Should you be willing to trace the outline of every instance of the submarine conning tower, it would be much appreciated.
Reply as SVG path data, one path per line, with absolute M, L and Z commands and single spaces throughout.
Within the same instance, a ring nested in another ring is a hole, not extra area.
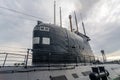
M 80 62 L 85 60 L 84 56 L 86 55 L 88 56 L 92 56 L 93 58 L 92 54 L 93 55 L 90 47 L 88 41 L 84 40 L 84 38 L 72 32 L 71 32 L 64 28 L 62 28 L 53 24 L 47 24 L 40 21 L 39 20 L 37 24 L 34 28 L 33 33 L 33 47 L 32 52 L 33 50 L 32 59 L 32 64 L 35 65 L 50 63 L 58 63 L 56 64 L 63 63 L 73 63 Z M 86 61 L 90 61 L 87 59 L 89 59 L 87 56 Z M 85 53 L 85 55 L 82 54 Z M 92 60 L 91 58 L 90 60 Z

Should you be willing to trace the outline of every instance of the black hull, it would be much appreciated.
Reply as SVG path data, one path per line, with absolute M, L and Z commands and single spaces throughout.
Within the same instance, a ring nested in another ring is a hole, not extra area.
M 79 35 L 73 32 L 71 32 L 65 29 L 66 28 L 61 28 L 61 27 L 50 24 L 46 24 L 42 23 L 35 26 L 37 27 L 34 28 L 33 35 L 33 64 L 48 63 L 73 63 L 86 62 L 90 62 L 94 60 L 94 56 L 91 49 L 89 44 L 88 41 L 88 37 L 84 36 L 83 34 L 79 33 Z

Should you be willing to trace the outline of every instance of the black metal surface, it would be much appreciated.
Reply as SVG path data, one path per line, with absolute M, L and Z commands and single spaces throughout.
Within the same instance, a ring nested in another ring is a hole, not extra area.
M 104 66 L 99 66 L 101 67 L 92 67 L 92 70 L 93 72 L 89 74 L 89 76 L 90 80 L 108 80 L 109 72 L 106 70 L 105 70 Z
M 81 36 L 69 31 L 64 28 L 61 28 L 61 27 L 50 24 L 46 24 L 43 23 L 36 25 L 33 31 L 33 38 L 35 37 L 39 37 L 40 39 L 40 43 L 38 44 L 33 44 L 33 61 L 32 59 L 33 64 L 38 65 L 36 64 L 43 63 L 69 63 L 84 62 L 84 61 L 89 62 L 93 60 L 94 60 L 94 56 L 93 55 L 89 44 L 87 40 L 87 36 L 86 38 L 83 34 Z M 42 38 L 45 37 L 50 38 L 50 45 L 48 45 L 42 44 Z M 41 27 L 45 27 L 49 28 L 49 31 L 42 31 L 38 29 Z
M 79 76 L 75 73 L 74 73 L 71 75 L 75 78 L 79 78 Z
M 65 75 L 60 75 L 62 76 L 56 76 L 54 77 L 50 76 L 50 80 L 68 80 Z

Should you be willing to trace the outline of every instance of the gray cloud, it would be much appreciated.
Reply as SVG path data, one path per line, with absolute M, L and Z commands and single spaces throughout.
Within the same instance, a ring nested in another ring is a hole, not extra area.
M 116 52 L 114 51 L 120 50 L 120 46 L 119 48 L 120 42 L 119 43 L 120 37 L 119 38 L 120 31 L 119 33 L 120 25 L 119 23 L 120 19 L 120 15 L 119 17 L 120 11 L 119 12 L 120 4 L 119 6 L 120 2 L 119 0 L 56 0 L 57 4 L 57 16 L 59 16 L 59 6 L 62 6 L 62 12 L 63 22 L 63 26 L 69 29 L 69 23 L 68 16 L 70 13 L 73 17 L 74 16 L 73 12 L 76 11 L 77 16 L 79 24 L 79 31 L 83 33 L 81 22 L 80 13 L 82 13 L 83 20 L 85 24 L 87 35 L 92 39 L 90 43 L 95 54 L 96 53 L 100 53 L 101 48 L 102 49 L 106 49 L 104 50 L 108 53 Z M 0 8 L 0 44 L 4 46 L 5 45 L 11 46 L 12 45 L 24 47 L 32 47 L 32 30 L 33 28 L 36 24 L 37 19 L 32 17 L 25 16 L 20 14 L 11 12 Z M 6 7 L 13 9 L 29 14 L 34 15 L 38 17 L 44 22 L 53 23 L 53 1 L 47 0 L 34 0 L 36 1 L 30 0 L 0 0 L 0 5 Z M 57 17 L 57 23 L 59 26 L 59 17 Z M 73 25 L 74 23 L 74 18 L 73 20 Z
M 88 29 L 87 32 L 88 32 L 92 39 L 91 43 L 93 47 L 93 49 L 95 52 L 96 53 L 100 53 L 100 50 L 103 49 L 107 52 L 105 53 L 110 53 L 114 52 L 113 53 L 118 50 L 120 49 L 119 45 L 120 45 L 119 39 L 120 41 L 119 35 L 120 31 L 119 33 L 120 26 L 119 19 L 120 21 L 120 16 L 118 15 L 120 12 L 119 10 L 120 6 L 119 7 L 120 2 L 119 0 L 113 1 L 115 0 L 109 0 L 111 1 L 104 0 L 106 1 L 101 0 L 99 3 L 95 4 L 93 8 L 91 10 L 87 16 L 86 25 Z

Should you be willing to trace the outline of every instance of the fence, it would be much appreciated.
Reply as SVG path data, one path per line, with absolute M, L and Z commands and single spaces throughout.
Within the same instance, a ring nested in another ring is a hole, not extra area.
M 32 65 L 32 55 L 31 51 L 30 53 L 31 49 L 29 49 L 25 52 L 27 53 L 22 54 L 24 53 L 18 53 L 20 54 L 16 53 L 0 53 L 0 65 L 1 67 L 8 66 L 26 66 L 24 67 L 31 66 L 56 66 L 58 66 L 56 65 L 61 66 L 57 64 L 61 64 L 62 66 L 75 65 L 80 65 L 85 64 L 85 65 L 93 62 L 94 60 L 95 62 L 94 56 L 83 55 L 81 56 L 74 56 L 74 58 L 67 59 L 66 56 L 67 56 L 69 55 L 67 55 L 63 57 L 65 58 L 61 59 L 59 58 L 57 63 L 52 63 L 57 61 L 54 61 L 58 59 L 57 58 L 56 56 L 63 56 L 63 55 L 58 54 L 54 52 L 54 54 L 49 55 L 47 61 L 44 63 L 45 62 L 41 63 L 37 63 L 38 65 L 35 64 L 35 65 L 34 64 Z M 39 61 L 40 58 L 36 59 Z M 69 56 L 73 56 L 74 55 L 70 55 Z M 67 62 L 65 61 L 69 61 L 69 62 Z M 72 62 L 70 62 L 70 61 L 74 61 Z M 62 61 L 64 62 L 61 62 Z

